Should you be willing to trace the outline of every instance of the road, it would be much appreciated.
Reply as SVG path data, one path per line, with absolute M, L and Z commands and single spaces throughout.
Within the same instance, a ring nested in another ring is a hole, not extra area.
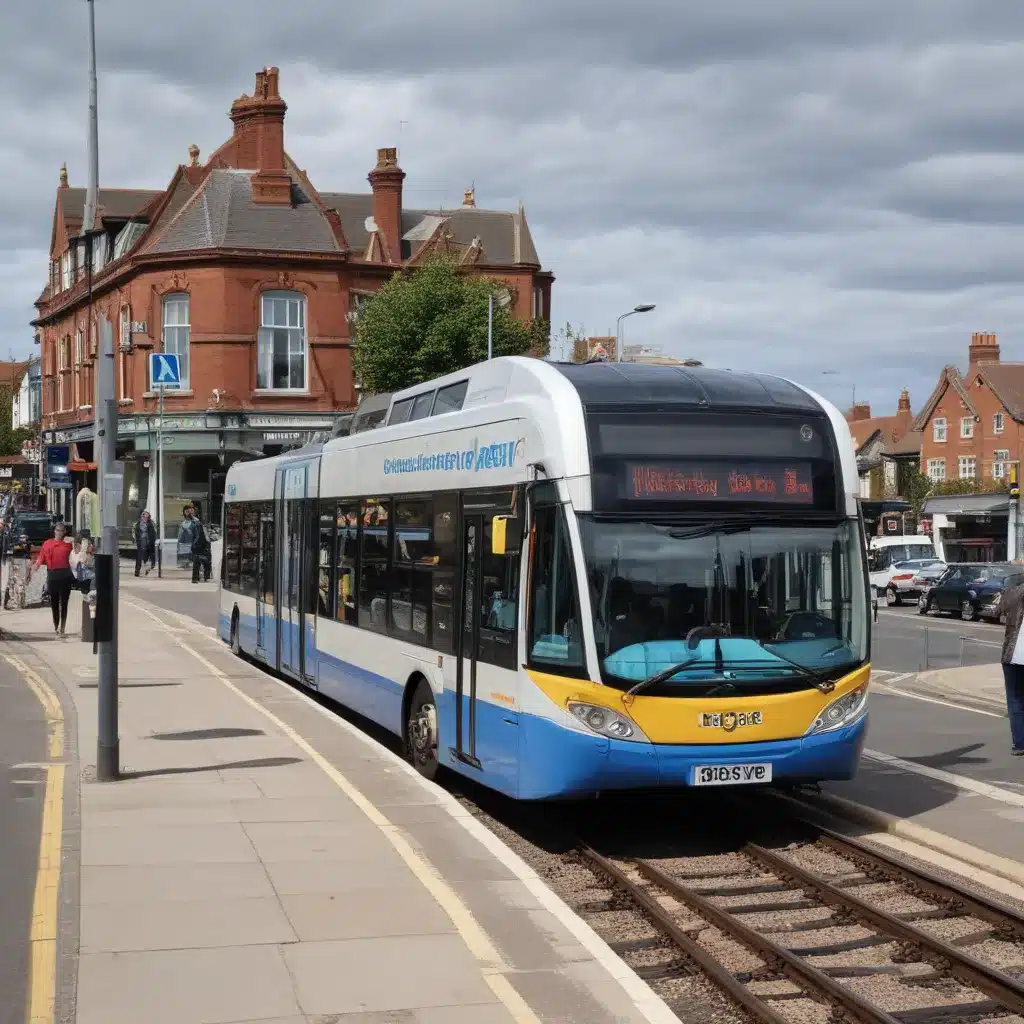
M 878 621 L 872 629 L 872 664 L 875 669 L 900 673 L 999 662 L 1004 627 L 984 622 L 970 623 L 954 618 L 919 615 L 916 608 L 883 608 L 879 610 Z
M 39 853 L 43 798 L 45 790 L 45 771 L 32 765 L 45 761 L 48 756 L 46 725 L 42 706 L 27 685 L 5 660 L 0 659 L 0 834 L 3 838 L 0 862 L 0 1024 L 24 1024 L 26 1013 L 30 929 Z

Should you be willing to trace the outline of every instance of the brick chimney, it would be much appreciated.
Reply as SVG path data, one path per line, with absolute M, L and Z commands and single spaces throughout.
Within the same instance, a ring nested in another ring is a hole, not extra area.
M 849 418 L 852 422 L 857 422 L 867 420 L 871 418 L 871 410 L 870 403 L 858 403 L 852 406 Z
M 401 248 L 402 190 L 405 173 L 397 164 L 397 150 L 393 148 L 383 148 L 377 150 L 377 165 L 367 176 L 373 192 L 373 217 L 376 223 L 378 236 L 384 244 L 386 250 L 385 257 L 387 262 L 398 263 L 402 260 Z
M 993 333 L 973 333 L 969 350 L 969 368 L 982 363 L 1000 362 L 1000 350 L 997 340 L 997 335 Z
M 252 180 L 252 198 L 255 203 L 275 205 L 289 205 L 291 201 L 291 181 L 285 169 L 284 138 L 284 120 L 287 107 L 279 92 L 279 68 L 271 67 L 257 73 L 255 90 L 252 96 L 241 95 L 232 105 L 230 115 L 234 128 L 236 166 L 242 169 L 252 169 L 257 171 Z

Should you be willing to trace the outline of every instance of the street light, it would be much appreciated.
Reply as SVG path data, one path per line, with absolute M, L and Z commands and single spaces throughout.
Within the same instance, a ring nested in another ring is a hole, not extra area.
M 638 313 L 648 313 L 656 308 L 654 304 L 639 304 L 629 311 L 619 316 L 616 322 L 616 362 L 621 362 L 622 334 L 621 323 L 623 319 Z
M 820 371 L 820 375 L 825 376 L 843 376 L 842 371 L 834 370 L 826 370 L 824 371 Z M 853 409 L 856 405 L 856 386 L 854 383 L 851 387 L 851 415 Z

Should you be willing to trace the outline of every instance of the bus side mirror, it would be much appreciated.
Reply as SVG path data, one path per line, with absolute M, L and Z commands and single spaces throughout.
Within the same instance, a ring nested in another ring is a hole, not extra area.
M 499 515 L 492 518 L 492 539 L 491 546 L 492 554 L 497 555 L 514 554 L 520 552 L 522 531 L 520 520 L 514 516 Z

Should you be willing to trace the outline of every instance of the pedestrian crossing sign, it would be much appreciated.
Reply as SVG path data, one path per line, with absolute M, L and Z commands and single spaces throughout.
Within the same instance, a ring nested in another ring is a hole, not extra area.
M 151 385 L 154 390 L 161 389 L 178 389 L 182 388 L 179 358 L 177 354 L 161 352 L 150 354 L 150 375 Z

